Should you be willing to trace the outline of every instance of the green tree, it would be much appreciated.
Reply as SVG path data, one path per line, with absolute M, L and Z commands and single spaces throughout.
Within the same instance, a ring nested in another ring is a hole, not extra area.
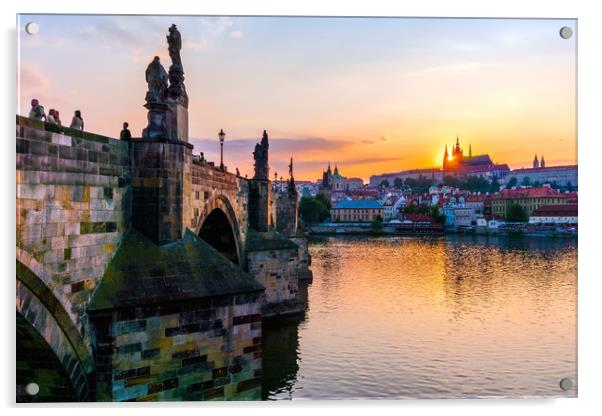
M 518 181 L 516 177 L 512 177 L 508 182 L 506 185 L 506 189 L 511 189 L 511 188 L 516 186 Z
M 383 179 L 380 183 L 380 186 L 384 188 L 389 188 L 390 184 L 388 180 L 387 179 Z
M 489 186 L 489 191 L 490 193 L 494 193 L 499 192 L 500 188 L 500 184 L 498 178 L 494 176 Z
M 383 222 L 381 218 L 379 217 L 378 217 L 371 221 L 371 229 L 373 232 L 377 232 L 382 230 L 383 226 Z
M 323 204 L 326 208 L 329 212 L 331 208 L 331 202 L 329 198 L 324 194 L 322 193 L 318 193 L 315 198 L 317 200 Z
M 507 211 L 506 220 L 509 222 L 528 222 L 528 216 L 525 210 L 521 205 L 514 203 L 509 206 Z
M 569 180 L 566 185 L 566 190 L 570 192 L 572 192 L 574 189 L 572 184 Z
M 460 185 L 460 181 L 456 178 L 454 176 L 448 175 L 443 178 L 443 185 L 446 186 L 455 187 L 459 187 Z
M 526 176 L 522 179 L 521 184 L 523 186 L 530 186 L 531 182 L 529 177 L 527 176 Z
M 435 223 L 443 224 L 445 221 L 445 216 L 441 214 L 439 207 L 437 205 L 433 205 L 435 206 L 432 206 L 430 212 L 430 216 L 437 222 Z
M 394 187 L 397 189 L 401 189 L 403 185 L 403 180 L 400 178 L 398 177 L 394 179 Z
M 329 216 L 329 212 L 324 204 L 315 198 L 309 197 L 302 197 L 300 203 L 299 209 L 301 217 L 307 224 L 311 225 L 325 220 Z

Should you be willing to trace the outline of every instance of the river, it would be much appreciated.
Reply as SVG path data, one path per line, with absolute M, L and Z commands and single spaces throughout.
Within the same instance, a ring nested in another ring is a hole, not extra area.
M 560 379 L 567 377 L 577 384 L 576 314 L 577 302 L 577 240 L 540 238 L 449 236 L 434 238 L 337 236 L 313 239 L 310 244 L 314 281 L 306 288 L 308 300 L 305 316 L 264 326 L 263 353 L 263 399 L 378 399 L 493 397 L 572 397 L 576 395 L 576 386 L 564 392 L 559 386 Z

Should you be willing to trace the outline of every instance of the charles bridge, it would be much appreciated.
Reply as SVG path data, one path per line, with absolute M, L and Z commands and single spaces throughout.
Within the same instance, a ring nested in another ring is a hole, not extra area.
M 242 177 L 197 155 L 188 140 L 188 101 L 180 56 L 181 38 L 174 24 L 167 37 L 172 64 L 167 73 L 156 57 L 146 70 L 148 124 L 139 139 L 119 140 L 18 116 L 16 122 L 17 227 L 16 262 L 17 401 L 83 401 L 261 399 L 262 349 L 262 320 L 303 312 L 303 295 L 299 283 L 312 280 L 306 239 L 298 230 L 298 208 L 291 161 L 289 182 L 286 191 L 273 189 L 269 179 L 269 139 L 266 131 L 254 150 L 255 175 L 251 178 Z M 25 386 L 33 381 L 40 386 L 36 396 L 26 395 Z

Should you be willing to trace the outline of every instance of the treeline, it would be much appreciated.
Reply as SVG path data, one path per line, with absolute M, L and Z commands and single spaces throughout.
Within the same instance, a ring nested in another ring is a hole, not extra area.
M 467 190 L 471 192 L 492 193 L 498 192 L 500 188 L 500 184 L 496 176 L 490 181 L 483 176 L 471 176 L 464 179 L 459 179 L 453 176 L 444 176 L 442 183 L 437 184 L 440 185 L 454 187 Z M 395 178 L 392 185 L 387 179 L 381 181 L 380 186 L 384 188 L 388 188 L 392 186 L 396 189 L 408 190 L 417 193 L 427 193 L 429 189 L 434 183 L 432 179 L 422 175 L 417 178 L 407 178 L 404 180 L 400 178 Z
M 319 193 L 315 197 L 303 196 L 300 201 L 299 208 L 300 216 L 304 223 L 310 225 L 325 221 L 330 215 L 331 203 L 329 199 L 326 195 Z

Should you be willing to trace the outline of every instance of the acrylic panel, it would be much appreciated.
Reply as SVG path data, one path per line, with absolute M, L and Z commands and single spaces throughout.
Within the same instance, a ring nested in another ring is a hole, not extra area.
M 56 15 L 17 15 L 18 87 L 16 126 L 16 402 L 501 398 L 577 397 L 577 258 L 578 196 L 576 113 L 577 20 L 573 19 L 508 19 L 216 16 Z

